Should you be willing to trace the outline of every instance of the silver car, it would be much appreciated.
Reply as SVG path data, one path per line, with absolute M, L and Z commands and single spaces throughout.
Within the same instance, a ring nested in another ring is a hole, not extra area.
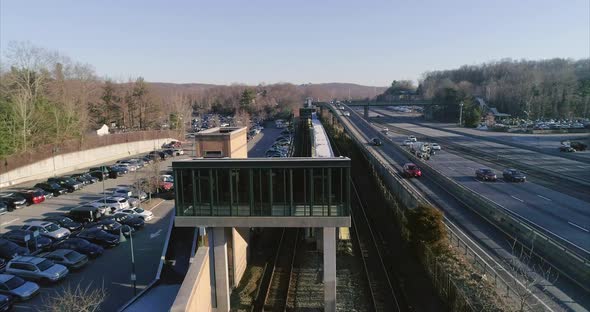
M 69 269 L 79 269 L 85 265 L 86 265 L 88 261 L 88 257 L 73 250 L 67 249 L 58 249 L 51 252 L 46 252 L 36 255 L 40 257 L 46 258 L 58 264 L 64 265 Z
M 20 301 L 24 301 L 29 299 L 38 294 L 40 289 L 38 285 L 34 282 L 26 281 L 19 277 L 14 275 L 8 274 L 0 274 L 0 293 L 10 295 L 17 298 Z
M 49 259 L 31 256 L 21 256 L 23 257 L 18 257 L 8 262 L 5 271 L 10 274 L 16 275 L 28 280 L 56 282 L 64 278 L 70 272 L 64 265 L 56 264 Z
M 48 237 L 55 240 L 59 240 L 66 239 L 72 233 L 67 229 L 62 227 L 58 224 L 46 221 L 30 221 L 32 222 L 27 222 L 20 228 L 23 230 L 34 231 L 38 231 L 40 235 Z

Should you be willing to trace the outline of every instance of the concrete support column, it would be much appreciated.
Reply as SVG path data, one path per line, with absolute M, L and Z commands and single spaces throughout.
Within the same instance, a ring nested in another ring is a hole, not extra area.
M 366 106 L 364 106 L 364 118 L 367 119 L 369 118 L 369 109 L 368 105 Z
M 336 233 L 334 227 L 325 227 L 323 230 L 323 252 L 324 266 L 323 264 L 324 272 L 324 312 L 336 312 Z
M 214 256 L 215 278 L 216 301 L 217 305 L 216 311 L 230 312 L 230 295 L 229 288 L 228 267 L 227 236 L 226 238 L 225 228 L 221 227 L 215 227 L 213 230 L 213 246 Z

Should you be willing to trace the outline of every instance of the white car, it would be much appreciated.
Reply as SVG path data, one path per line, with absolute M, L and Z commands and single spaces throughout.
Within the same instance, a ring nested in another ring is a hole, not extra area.
M 67 238 L 71 233 L 68 229 L 64 228 L 57 224 L 47 221 L 31 221 L 26 223 L 20 228 L 23 230 L 34 231 L 38 231 L 40 235 L 48 237 L 54 240 L 59 240 Z
M 116 164 L 118 165 L 118 166 L 126 169 L 130 172 L 133 172 L 137 170 L 137 166 L 133 165 L 129 163 L 122 163 L 124 162 Z
M 408 139 L 409 140 L 413 142 L 417 142 L 417 138 L 414 136 L 409 136 Z
M 347 112 L 347 111 L 342 114 L 345 116 L 350 117 L 350 112 Z
M 431 143 L 431 149 L 434 150 L 441 150 L 441 146 L 439 144 L 435 143 Z
M 160 175 L 160 181 L 165 182 L 169 182 L 173 183 L 174 181 L 174 179 L 172 175 Z
M 91 204 L 96 207 L 97 207 L 105 205 L 110 208 L 111 208 L 111 212 L 118 210 L 126 209 L 130 208 L 130 205 L 127 199 L 123 197 L 109 197 L 105 200 L 101 199 L 96 201 Z
M 132 196 L 132 191 L 126 188 L 116 188 L 111 194 L 112 196 L 117 197 L 127 197 Z
M 184 155 L 184 150 L 182 149 L 177 148 L 173 150 L 175 155 L 177 156 Z
M 141 208 L 135 208 L 131 209 L 125 209 L 120 211 L 120 213 L 123 213 L 133 215 L 143 219 L 145 221 L 149 221 L 154 218 L 153 217 L 153 213 L 151 211 L 145 210 Z

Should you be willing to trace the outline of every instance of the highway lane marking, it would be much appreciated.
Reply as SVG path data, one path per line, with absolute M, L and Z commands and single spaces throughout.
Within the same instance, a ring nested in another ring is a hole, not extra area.
M 454 171 L 456 170 L 452 167 L 448 167 L 449 169 Z
M 568 221 L 568 225 L 569 224 L 579 229 L 588 233 L 590 233 L 590 230 L 587 229 L 572 222 Z
M 4 226 L 12 223 L 16 221 L 20 220 L 20 218 L 17 218 L 13 219 L 13 220 L 1 223 L 0 226 Z
M 536 195 L 539 197 L 548 201 L 552 201 L 552 200 L 548 198 L 541 195 Z
M 483 182 L 476 178 L 473 178 L 473 180 L 479 183 L 483 183 Z
M 521 202 L 523 202 L 525 201 L 521 199 L 514 196 L 510 196 L 513 198 Z

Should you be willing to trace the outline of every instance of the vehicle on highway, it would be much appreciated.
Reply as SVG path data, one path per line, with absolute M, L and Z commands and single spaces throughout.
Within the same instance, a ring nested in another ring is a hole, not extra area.
M 559 149 L 560 151 L 561 152 L 576 152 L 576 151 L 573 147 L 564 145 L 562 145 L 562 147 L 561 145 Z
M 411 178 L 413 177 L 418 178 L 422 176 L 422 174 L 421 170 L 416 164 L 412 163 L 405 163 L 403 167 L 403 176 L 407 178 Z
M 50 252 L 44 252 L 37 255 L 39 257 L 45 258 L 50 260 L 55 263 L 62 265 L 66 267 L 70 270 L 76 270 L 81 268 L 88 263 L 88 257 L 85 255 L 73 250 L 67 249 L 57 249 Z
M 415 136 L 411 135 L 409 137 L 408 135 L 408 140 L 410 140 L 412 142 L 417 142 L 417 138 Z
M 127 225 L 123 225 L 111 218 L 105 218 L 107 219 L 102 219 L 95 222 L 85 224 L 84 228 L 89 229 L 96 228 L 101 229 L 109 233 L 114 235 L 118 235 L 122 232 L 123 234 L 128 236 L 134 229 Z
M 409 146 L 413 144 L 413 142 L 409 140 L 404 140 L 402 143 L 403 146 Z
M 503 178 L 505 181 L 516 182 L 524 182 L 526 181 L 526 177 L 524 173 L 516 169 L 510 168 L 503 170 Z
M 435 143 L 431 143 L 431 149 L 436 151 L 440 151 L 441 150 L 441 146 L 439 144 Z
M 570 146 L 576 150 L 577 151 L 582 151 L 586 150 L 588 146 L 586 144 L 576 141 L 572 141 L 571 143 L 570 141 Z
M 68 190 L 68 192 L 73 192 L 82 188 L 83 184 L 80 182 L 75 181 L 75 180 L 68 177 L 59 177 L 55 178 L 50 178 L 46 181 L 49 183 L 56 183 L 60 185 L 62 187 Z
M 76 232 L 82 229 L 82 224 L 78 222 L 76 222 L 68 217 L 64 215 L 55 215 L 53 216 L 49 216 L 45 218 L 44 217 L 44 221 L 52 222 L 58 224 L 62 227 L 67 229 L 71 232 Z
M 36 183 L 34 187 L 42 189 L 48 192 L 50 192 L 56 197 L 64 194 L 67 193 L 67 190 L 61 187 L 59 184 L 55 183 Z
M 413 142 L 410 146 L 410 152 L 417 156 L 418 158 L 429 159 L 432 151 L 430 143 L 426 142 L 421 142 L 415 141 L 417 142 Z
M 25 207 L 27 203 L 26 199 L 22 196 L 18 194 L 14 193 L 4 193 L 0 194 L 0 200 L 4 202 L 8 205 L 9 211 Z
M 21 228 L 22 230 L 33 231 L 38 231 L 40 235 L 42 235 L 54 240 L 61 240 L 66 238 L 72 233 L 68 229 L 64 228 L 57 224 L 52 222 L 46 221 L 30 221 L 25 223 Z
M 135 208 L 131 209 L 125 209 L 120 211 L 120 213 L 124 213 L 141 218 L 145 221 L 149 221 L 154 218 L 153 217 L 153 213 L 151 211 L 145 210 L 141 208 Z
M 85 239 L 76 237 L 71 237 L 67 239 L 56 244 L 55 247 L 58 248 L 74 250 L 78 252 L 88 256 L 92 258 L 95 258 L 99 256 L 104 252 L 104 248 Z
M 377 146 L 381 146 L 383 144 L 382 141 L 378 138 L 373 138 L 371 141 L 372 145 Z
M 496 181 L 497 179 L 497 177 L 495 173 L 492 169 L 488 168 L 480 168 L 475 171 L 476 178 L 486 181 Z
M 43 192 L 37 191 L 33 191 L 23 190 L 25 191 L 16 192 L 26 199 L 27 204 L 30 205 L 37 204 L 41 203 L 45 201 L 45 196 Z
M 51 247 L 53 241 L 46 237 L 40 235 L 35 238 L 33 231 L 24 230 L 20 229 L 15 229 L 2 234 L 2 238 L 13 242 L 22 247 L 24 247 L 31 251 L 35 251 L 45 249 Z
M 0 201 L 0 215 L 6 214 L 8 212 L 9 208 L 7 203 L 3 201 Z
M 86 239 L 90 242 L 97 244 L 103 247 L 110 248 L 117 246 L 119 243 L 119 236 L 111 234 L 101 229 L 95 228 L 91 228 L 89 229 L 85 229 L 74 235 L 78 238 Z
M 6 273 L 12 274 L 28 280 L 48 282 L 56 282 L 64 278 L 68 275 L 69 271 L 65 266 L 55 263 L 48 259 L 31 256 L 21 256 L 9 261 L 6 267 Z
M 136 230 L 140 229 L 145 225 L 145 221 L 141 218 L 131 215 L 123 213 L 117 213 L 112 216 L 108 217 L 124 225 L 126 225 L 130 226 L 134 229 Z
M 68 212 L 67 216 L 73 220 L 81 223 L 92 222 L 97 220 L 105 214 L 101 212 L 101 208 L 90 205 L 84 205 L 82 206 L 74 207 Z
M 350 112 L 346 111 L 342 113 L 344 114 L 343 115 L 347 117 L 350 117 Z
M 29 254 L 29 250 L 11 241 L 6 239 L 0 238 L 0 258 L 6 259 L 9 260 L 17 256 L 22 255 L 27 255 Z
M 389 129 L 386 127 L 382 129 L 382 132 L 386 134 L 389 132 Z
M 37 284 L 33 282 L 27 281 L 18 276 L 10 274 L 0 274 L 0 293 L 13 296 L 19 301 L 25 301 L 33 297 L 39 293 L 40 288 Z

